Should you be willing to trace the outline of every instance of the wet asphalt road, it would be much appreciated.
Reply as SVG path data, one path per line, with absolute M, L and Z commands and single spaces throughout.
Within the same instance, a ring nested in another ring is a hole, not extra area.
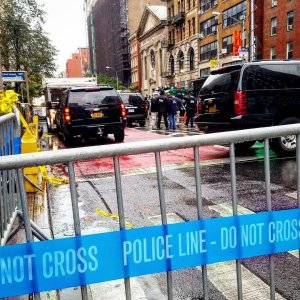
M 110 173 L 99 177 L 80 177 L 77 183 L 77 189 L 83 235 L 118 230 L 118 221 L 108 217 L 101 216 L 95 211 L 98 209 L 111 213 L 117 214 L 117 206 L 115 182 Z M 160 208 L 156 173 L 149 171 L 149 172 L 132 176 L 128 175 L 122 176 L 122 183 L 125 220 L 136 228 L 155 225 L 159 224 Z M 247 158 L 251 157 L 251 161 L 243 161 L 243 156 L 238 157 L 239 161 L 236 165 L 238 203 L 242 211 L 261 212 L 266 211 L 267 207 L 264 185 L 264 167 L 261 147 L 257 147 L 246 154 Z M 194 169 L 188 167 L 180 168 L 168 170 L 163 170 L 163 180 L 166 203 L 167 213 L 175 215 L 175 221 L 185 221 L 196 220 L 197 216 L 195 193 Z M 231 189 L 230 166 L 226 161 L 217 161 L 212 164 L 203 163 L 201 167 L 201 184 L 204 218 L 214 218 L 224 216 L 224 206 L 231 214 Z M 272 209 L 276 210 L 297 208 L 297 200 L 290 195 L 296 190 L 296 167 L 295 158 L 281 159 L 272 154 L 271 163 L 271 183 Z M 275 255 L 276 293 L 284 299 L 300 299 L 299 278 L 299 260 L 293 255 L 289 253 Z M 55 237 L 66 237 L 74 234 L 72 226 L 73 222 L 70 195 L 68 186 L 60 186 L 50 189 L 50 197 Z M 173 285 L 174 299 L 203 299 L 201 270 L 197 267 L 173 272 Z M 144 291 L 146 299 L 166 299 L 166 274 L 157 274 L 136 279 Z M 243 260 L 242 265 L 256 278 L 267 285 L 269 281 L 268 257 L 258 257 Z M 209 277 L 209 299 L 234 299 L 226 294 L 223 287 Z M 248 295 L 244 299 L 254 299 L 255 296 Z M 154 288 L 157 292 L 153 295 Z M 62 166 L 61 171 L 65 171 Z M 247 294 L 247 290 L 243 292 Z

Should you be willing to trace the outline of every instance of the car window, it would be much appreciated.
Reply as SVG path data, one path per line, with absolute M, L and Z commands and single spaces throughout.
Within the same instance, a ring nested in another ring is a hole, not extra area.
M 273 65 L 260 65 L 250 66 L 245 69 L 243 77 L 242 84 L 243 89 L 247 90 L 262 89 L 281 89 L 296 88 L 300 88 L 300 64 L 287 64 L 285 65 L 281 64 Z
M 77 105 L 92 104 L 90 105 L 99 104 L 115 104 L 119 102 L 119 98 L 117 93 L 115 90 L 111 89 L 112 90 L 96 90 L 98 91 L 92 90 L 78 90 L 70 91 L 69 98 L 69 105 Z
M 126 104 L 135 105 L 142 104 L 144 103 L 144 99 L 139 95 L 133 94 L 120 94 L 121 97 L 125 105 Z
M 238 81 L 239 73 L 240 75 L 240 70 L 234 70 L 232 71 L 227 73 L 215 74 L 210 75 L 206 80 L 203 85 L 200 91 L 200 94 L 203 95 L 213 93 L 218 93 L 225 92 L 227 93 L 236 90 Z

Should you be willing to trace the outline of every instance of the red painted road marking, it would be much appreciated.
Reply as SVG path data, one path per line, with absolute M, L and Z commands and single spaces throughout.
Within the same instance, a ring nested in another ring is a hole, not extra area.
M 82 176 L 95 175 L 107 173 L 111 173 L 114 171 L 114 167 L 112 158 L 107 158 L 103 159 L 98 159 L 86 162 L 80 162 L 75 164 L 75 168 L 76 176 Z M 120 157 L 120 164 L 121 170 L 126 172 L 155 166 L 155 157 L 154 153 L 147 153 L 147 154 L 124 156 Z M 167 165 L 185 163 L 193 161 L 193 149 L 189 148 L 190 149 L 170 150 L 172 151 L 161 152 L 162 165 Z M 200 148 L 200 160 L 211 160 L 213 159 L 228 158 L 229 152 L 227 148 L 219 146 L 204 146 Z M 128 128 L 127 127 L 125 140 L 128 142 L 170 138 L 170 136 L 165 136 L 149 132 L 145 132 L 134 129 Z

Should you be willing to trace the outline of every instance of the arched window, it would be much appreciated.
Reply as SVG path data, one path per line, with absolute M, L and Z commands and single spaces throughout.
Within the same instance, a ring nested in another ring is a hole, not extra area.
M 183 72 L 184 70 L 184 55 L 182 51 L 180 51 L 178 55 L 178 62 L 179 68 L 179 72 Z
M 172 75 L 175 73 L 175 63 L 173 55 L 171 55 L 169 59 L 170 71 Z
M 189 58 L 189 62 L 190 70 L 194 70 L 195 68 L 195 55 L 194 50 L 192 47 L 190 50 Z

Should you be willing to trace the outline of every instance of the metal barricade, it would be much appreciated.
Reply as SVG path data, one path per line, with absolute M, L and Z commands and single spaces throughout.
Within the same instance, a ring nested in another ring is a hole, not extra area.
M 0 231 L 1 245 L 5 244 L 14 222 L 17 216 L 17 211 L 18 203 L 16 191 L 16 174 L 15 170 L 0 170 Z M 15 114 L 11 113 L 0 117 L 0 156 L 13 155 L 15 150 L 14 143 L 15 131 L 18 126 Z
M 188 148 L 193 148 L 194 154 L 195 181 L 196 187 L 195 193 L 197 202 L 197 215 L 195 219 L 202 220 L 204 217 L 201 190 L 201 165 L 199 149 L 200 146 L 214 145 L 230 145 L 230 163 L 232 208 L 234 217 L 238 215 L 237 205 L 238 201 L 236 179 L 236 170 L 235 143 L 254 140 L 260 140 L 264 141 L 264 156 L 265 186 L 266 200 L 268 211 L 271 211 L 270 170 L 269 140 L 280 136 L 293 135 L 297 135 L 297 149 L 296 153 L 297 165 L 297 194 L 298 206 L 300 206 L 300 124 L 294 124 L 269 128 L 263 128 L 231 132 L 219 133 L 161 140 L 138 142 L 72 149 L 68 149 L 52 152 L 46 152 L 31 154 L 26 154 L 13 157 L 6 156 L 0 158 L 0 166 L 1 174 L 9 172 L 17 172 L 20 189 L 21 197 L 26 199 L 22 169 L 29 166 L 48 165 L 67 163 L 69 176 L 75 236 L 81 236 L 81 227 L 76 189 L 76 181 L 74 169 L 74 162 L 99 158 L 113 157 L 119 219 L 119 226 L 120 230 L 125 230 L 125 218 L 123 205 L 122 186 L 122 180 L 119 157 L 125 155 L 133 155 L 147 153 L 154 153 L 155 157 L 162 225 L 167 224 L 167 215 L 164 192 L 163 175 L 160 153 L 164 151 Z M 275 299 L 275 277 L 273 256 L 269 255 L 270 293 L 270 299 Z M 243 299 L 243 288 L 241 272 L 241 264 L 239 260 L 236 260 L 236 273 L 238 292 L 238 299 Z M 32 237 L 27 207 L 23 205 L 23 210 L 27 239 L 28 243 L 32 241 Z M 202 266 L 203 290 L 203 299 L 209 299 L 208 282 L 206 265 Z M 172 276 L 172 270 L 167 270 L 167 285 L 168 299 L 173 299 Z M 125 287 L 126 299 L 131 299 L 131 295 L 130 278 L 125 278 Z M 88 299 L 87 292 L 87 286 L 81 285 L 82 299 Z M 2 182 L 2 190 L 6 189 Z M 37 293 L 36 298 L 40 297 Z

